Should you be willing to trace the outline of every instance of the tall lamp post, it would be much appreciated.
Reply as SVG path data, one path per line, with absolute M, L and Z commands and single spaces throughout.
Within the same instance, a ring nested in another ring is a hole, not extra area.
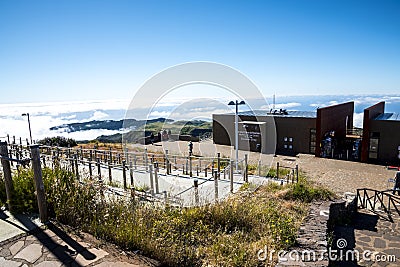
M 22 116 L 27 116 L 28 120 L 28 124 L 29 128 L 30 137 L 31 145 L 33 143 L 32 138 L 31 127 L 29 113 L 23 113 Z
M 238 145 L 239 143 L 238 138 L 239 140 L 238 131 L 238 106 L 240 105 L 244 105 L 245 103 L 246 102 L 242 101 L 234 100 L 236 101 L 231 101 L 227 104 L 230 105 L 235 105 L 235 155 L 236 159 L 235 160 L 235 167 L 237 171 L 238 169 Z

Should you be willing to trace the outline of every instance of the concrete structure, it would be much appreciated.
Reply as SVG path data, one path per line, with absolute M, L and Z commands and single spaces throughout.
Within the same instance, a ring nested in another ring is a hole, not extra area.
M 347 130 L 353 127 L 354 102 L 346 103 L 317 109 L 316 113 L 313 111 L 259 110 L 253 111 L 239 112 L 239 148 L 242 150 L 257 151 L 268 154 L 275 154 L 294 155 L 300 153 L 306 153 L 326 156 L 326 152 L 320 144 L 324 142 L 324 138 L 329 134 L 334 134 L 336 139 L 345 139 Z M 234 113 L 226 114 L 213 114 L 213 139 L 215 144 L 230 145 L 234 144 L 235 140 L 234 129 Z
M 385 102 L 380 102 L 364 110 L 363 135 L 361 157 L 361 161 L 364 162 L 399 165 L 400 159 L 400 114 L 392 113 L 385 113 Z

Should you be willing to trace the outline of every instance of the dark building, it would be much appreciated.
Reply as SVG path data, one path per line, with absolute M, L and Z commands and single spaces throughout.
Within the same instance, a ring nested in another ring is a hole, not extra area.
M 397 165 L 400 161 L 400 114 L 392 113 L 385 113 L 385 102 L 380 102 L 364 110 L 363 130 L 363 134 L 361 156 L 361 161 L 365 162 L 385 164 L 392 164 Z
M 239 112 L 239 149 L 263 152 L 261 153 L 294 155 L 300 153 L 305 153 L 314 154 L 317 156 L 330 156 L 344 149 L 338 149 L 339 145 L 344 144 L 347 130 L 353 127 L 354 102 L 346 103 L 317 109 L 317 111 L 309 111 L 263 110 Z M 230 113 L 226 114 L 213 114 L 213 139 L 215 144 L 232 145 L 235 143 L 235 123 L 234 125 L 235 114 Z

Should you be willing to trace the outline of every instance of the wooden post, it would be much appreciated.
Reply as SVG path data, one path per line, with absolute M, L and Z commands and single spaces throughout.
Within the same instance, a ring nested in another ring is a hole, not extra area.
M 108 166 L 109 178 L 109 182 L 111 186 L 112 183 L 112 171 L 111 164 L 111 160 L 109 160 L 108 162 Z
M 168 200 L 167 191 L 163 191 L 164 197 L 164 204 L 166 208 L 168 205 Z
M 130 177 L 131 187 L 134 187 L 133 171 L 132 166 L 132 162 L 130 159 L 129 163 Z
M 208 167 L 206 166 L 204 170 L 205 172 L 205 176 L 207 179 L 207 171 Z
M 1 162 L 3 170 L 5 186 L 7 198 L 7 204 L 9 211 L 12 211 L 12 207 L 13 191 L 14 191 L 11 173 L 11 168 L 10 163 L 9 161 L 5 159 L 1 159 Z M 7 142 L 0 142 L 0 155 L 6 157 L 8 157 L 8 153 Z
M 259 160 L 258 163 L 258 176 L 261 177 L 261 160 Z
M 81 179 L 80 178 L 79 175 L 79 171 L 78 166 L 79 168 L 78 161 L 78 151 L 75 156 L 74 154 L 75 166 L 75 171 L 77 180 Z
M 186 157 L 186 175 L 188 175 L 188 171 L 189 167 L 188 164 L 189 166 L 188 160 Z
M 249 155 L 245 154 L 244 163 L 245 164 L 244 171 L 244 176 L 245 182 L 248 182 L 248 156 Z
M 299 173 L 298 164 L 296 164 L 296 182 L 300 181 L 299 180 Z
M 131 201 L 135 201 L 135 188 L 133 185 L 131 188 Z
M 217 156 L 217 164 L 218 178 L 220 178 L 220 154 L 218 151 Z
M 159 188 L 158 173 L 158 162 L 155 162 L 154 165 L 154 170 L 155 186 L 155 190 L 156 194 L 159 194 Z
M 165 151 L 166 166 L 167 170 L 166 171 L 167 174 L 170 174 L 170 166 L 168 154 L 168 150 Z
M 189 161 L 190 169 L 189 174 L 191 178 L 193 176 L 192 167 L 192 156 L 189 156 Z
M 199 167 L 200 166 L 196 165 L 196 172 L 197 178 L 199 175 Z
M 230 160 L 229 177 L 230 175 L 230 192 L 233 193 L 233 180 L 234 168 L 233 170 L 234 165 L 234 161 L 232 160 Z
M 279 162 L 277 162 L 276 175 L 277 179 L 279 179 Z
M 127 184 L 126 169 L 126 161 L 124 160 L 122 161 L 123 175 L 123 184 L 125 190 L 127 188 Z
M 101 171 L 100 160 L 97 156 L 96 160 L 98 175 L 100 181 L 101 179 Z
M 39 145 L 30 145 L 32 160 L 32 165 L 34 174 L 35 186 L 38 204 L 39 210 L 40 219 L 42 223 L 44 223 L 48 221 L 47 210 L 47 206 L 45 194 L 44 186 L 42 178 L 42 169 L 40 163 L 40 158 Z
M 214 171 L 214 178 L 215 194 L 215 202 L 218 202 L 218 172 L 216 171 Z
M 93 175 L 92 172 L 92 158 L 93 154 L 92 150 L 90 150 L 89 159 L 88 166 L 89 164 L 89 174 L 91 180 Z
M 145 162 L 145 166 L 147 172 L 148 170 L 148 158 L 147 153 L 147 149 L 146 147 L 144 152 Z
M 293 168 L 292 171 L 292 183 L 294 183 L 295 170 Z
M 151 163 L 148 167 L 149 167 L 149 173 L 150 185 L 151 195 L 154 196 L 154 187 L 153 172 L 153 167 Z
M 198 206 L 199 204 L 199 198 L 198 183 L 198 179 L 194 179 L 194 189 L 195 205 Z

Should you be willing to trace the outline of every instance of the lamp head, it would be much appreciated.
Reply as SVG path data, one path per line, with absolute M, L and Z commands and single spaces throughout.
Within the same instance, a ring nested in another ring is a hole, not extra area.
M 237 104 L 241 105 L 244 105 L 245 103 L 243 100 L 239 103 Z
M 29 113 L 24 113 L 20 116 L 27 116 L 28 114 Z
M 230 105 L 235 105 L 235 102 L 233 101 L 231 101 L 227 104 Z

